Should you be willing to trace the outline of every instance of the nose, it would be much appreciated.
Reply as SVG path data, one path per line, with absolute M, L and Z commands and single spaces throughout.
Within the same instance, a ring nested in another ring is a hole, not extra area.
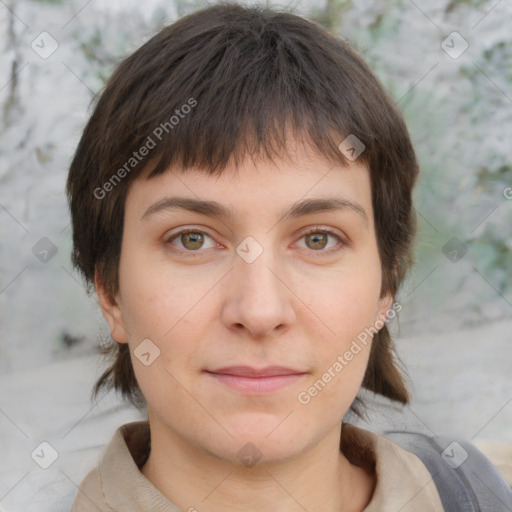
M 228 282 L 224 283 L 225 297 L 221 315 L 223 323 L 227 328 L 240 332 L 245 331 L 254 338 L 262 339 L 275 335 L 277 331 L 283 331 L 294 323 L 295 317 L 295 312 L 293 308 L 293 293 L 288 286 L 284 270 L 270 250 L 265 249 L 255 260 L 249 263 L 237 254 L 234 257 L 232 270 L 228 275 Z

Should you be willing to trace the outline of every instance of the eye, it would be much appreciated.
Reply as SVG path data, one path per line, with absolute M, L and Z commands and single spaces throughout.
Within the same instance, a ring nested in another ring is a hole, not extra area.
M 303 234 L 300 240 L 305 240 L 306 249 L 310 249 L 316 252 L 328 252 L 328 249 L 331 249 L 337 245 L 336 243 L 329 245 L 329 239 L 334 240 L 342 246 L 346 245 L 343 239 L 333 231 L 328 229 L 324 229 L 314 228 Z
M 201 249 L 207 249 L 213 247 L 215 243 L 212 238 L 207 233 L 197 230 L 189 230 L 183 230 L 175 234 L 166 240 L 166 244 L 173 245 L 175 240 L 179 249 L 189 252 L 197 252 Z M 211 242 L 210 245 L 205 247 L 205 242 L 208 238 Z
M 189 253 L 200 253 L 202 249 L 209 249 L 215 247 L 216 243 L 212 237 L 203 231 L 191 229 L 189 228 L 178 232 L 169 237 L 164 243 L 178 249 L 178 251 Z M 317 253 L 330 253 L 332 249 L 339 245 L 339 250 L 348 243 L 332 230 L 328 229 L 313 228 L 302 235 L 300 239 L 305 241 L 305 246 L 299 247 L 310 250 Z

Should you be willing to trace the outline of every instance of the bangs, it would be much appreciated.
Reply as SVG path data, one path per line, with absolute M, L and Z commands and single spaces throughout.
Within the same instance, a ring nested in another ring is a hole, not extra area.
M 355 136 L 366 147 L 360 158 L 364 161 L 371 160 L 375 139 L 382 137 L 382 127 L 394 121 L 385 110 L 372 113 L 372 92 L 379 95 L 379 86 L 370 74 L 362 71 L 366 65 L 353 53 L 344 49 L 345 43 L 319 31 L 305 20 L 268 12 L 263 8 L 246 9 L 232 5 L 230 16 L 240 9 L 237 21 L 227 24 L 222 18 L 222 9 L 214 6 L 202 15 L 210 17 L 208 28 L 196 29 L 184 18 L 151 39 L 123 63 L 112 77 L 103 97 L 117 97 L 117 103 L 96 106 L 103 119 L 116 130 L 99 130 L 107 133 L 101 144 L 103 155 L 99 162 L 110 162 L 99 174 L 104 181 L 144 148 L 148 158 L 131 166 L 127 181 L 135 179 L 144 168 L 151 168 L 148 177 L 159 175 L 169 168 L 197 167 L 218 174 L 232 161 L 237 165 L 248 156 L 270 160 L 287 152 L 287 136 L 303 141 L 332 163 L 343 164 L 349 161 L 338 147 L 348 135 Z M 305 40 L 314 41 L 317 45 L 304 45 Z

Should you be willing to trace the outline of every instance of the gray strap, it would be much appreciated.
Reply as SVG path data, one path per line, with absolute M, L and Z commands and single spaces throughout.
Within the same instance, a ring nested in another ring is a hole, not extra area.
M 512 512 L 512 490 L 496 468 L 492 464 L 471 442 L 459 440 L 455 441 L 447 436 L 441 436 L 431 437 L 419 432 L 395 431 L 384 431 L 382 435 L 419 457 L 432 475 L 446 512 Z

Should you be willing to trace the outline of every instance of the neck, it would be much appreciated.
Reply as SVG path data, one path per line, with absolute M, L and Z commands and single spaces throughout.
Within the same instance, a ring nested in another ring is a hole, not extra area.
M 164 496 L 185 511 L 216 512 L 231 512 L 236 509 L 248 512 L 259 512 L 266 509 L 275 512 L 296 512 L 300 510 L 320 510 L 324 512 L 362 512 L 369 502 L 375 486 L 375 476 L 362 468 L 351 464 L 340 450 L 341 425 L 324 437 L 321 442 L 289 460 L 255 465 L 249 468 L 235 461 L 220 458 L 214 454 L 189 444 L 175 433 L 161 428 L 155 428 L 151 422 L 151 453 L 141 471 Z

